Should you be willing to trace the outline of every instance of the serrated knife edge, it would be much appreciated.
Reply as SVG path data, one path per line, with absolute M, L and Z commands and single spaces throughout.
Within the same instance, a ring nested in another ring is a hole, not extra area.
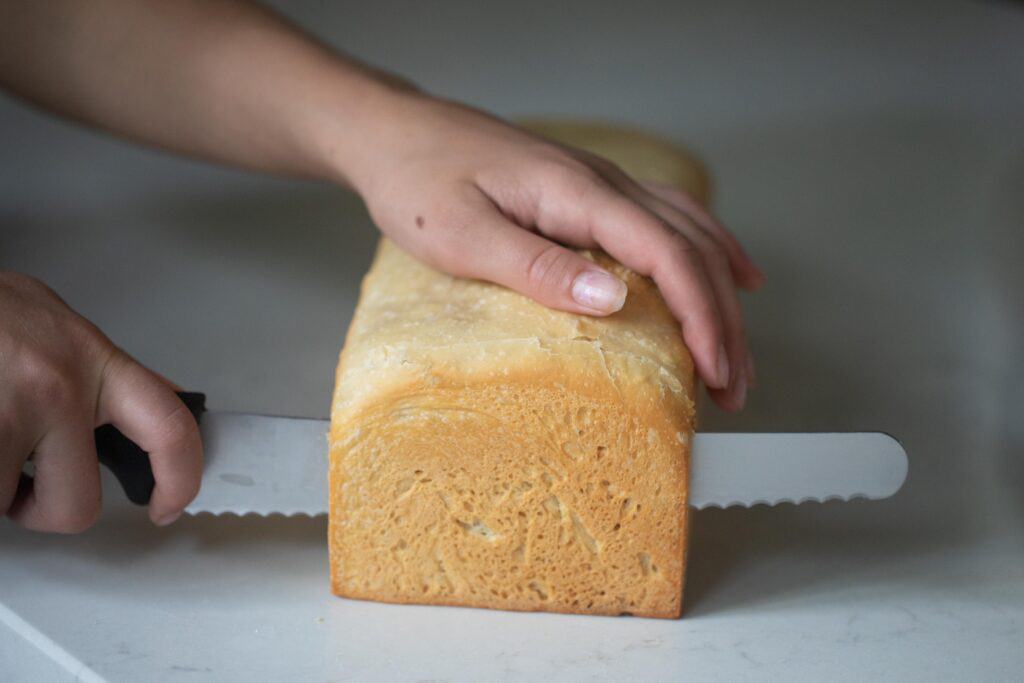
M 826 433 L 699 433 L 694 437 L 689 502 L 693 508 L 769 505 L 885 498 L 899 490 L 907 475 L 908 465 L 905 451 L 896 439 L 882 432 Z M 207 453 L 206 470 L 199 496 L 185 509 L 188 514 L 314 516 L 327 513 L 327 420 L 212 412 L 203 416 L 202 430 Z

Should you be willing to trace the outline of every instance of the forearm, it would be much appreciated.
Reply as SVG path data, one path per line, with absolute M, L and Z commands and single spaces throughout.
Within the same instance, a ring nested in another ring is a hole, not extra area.
M 452 275 L 494 282 L 512 288 L 548 306 L 578 314 L 608 315 L 622 308 L 626 294 L 624 282 L 572 249 L 601 249 L 636 273 L 652 277 L 678 321 L 699 372 L 720 406 L 733 410 L 741 407 L 754 374 L 735 286 L 758 288 L 764 279 L 733 236 L 694 199 L 676 187 L 645 188 L 605 159 L 551 142 L 471 108 L 418 95 L 392 78 L 338 55 L 267 10 L 235 0 L 0 0 L 0 83 L 40 105 L 146 143 L 218 161 L 261 170 L 335 180 L 358 190 L 380 230 L 420 259 Z
M 347 169 L 358 168 L 358 158 L 367 153 L 368 134 L 385 102 L 403 88 L 398 82 L 337 54 L 268 10 L 239 0 L 89 0 L 14 1 L 0 1 L 0 84 L 44 108 L 146 144 L 233 165 L 272 172 L 350 182 Z

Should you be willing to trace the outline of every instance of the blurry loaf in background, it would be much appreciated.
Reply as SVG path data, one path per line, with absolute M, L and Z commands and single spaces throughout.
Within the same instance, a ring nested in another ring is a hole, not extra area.
M 337 370 L 330 435 L 330 566 L 333 592 L 344 597 L 402 603 L 460 605 L 503 609 L 677 617 L 681 611 L 687 544 L 689 450 L 695 425 L 693 365 L 675 321 L 652 282 L 599 253 L 586 254 L 624 280 L 630 289 L 624 309 L 609 317 L 597 318 L 551 310 L 501 286 L 450 277 L 422 264 L 383 238 L 363 288 Z M 636 178 L 676 184 L 706 202 L 709 184 L 701 165 L 675 146 L 642 133 L 607 126 L 561 122 L 536 122 L 528 125 L 543 135 L 606 156 Z
M 705 166 L 690 152 L 661 138 L 636 129 L 620 126 L 596 123 L 587 123 L 550 119 L 539 119 L 522 122 L 525 127 L 543 136 L 564 144 L 582 149 L 612 161 L 635 179 L 657 182 L 683 189 L 704 206 L 710 206 L 712 188 Z

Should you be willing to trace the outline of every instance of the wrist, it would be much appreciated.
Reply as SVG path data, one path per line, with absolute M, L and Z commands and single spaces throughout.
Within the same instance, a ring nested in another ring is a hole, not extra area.
M 345 186 L 362 194 L 374 175 L 373 170 L 387 153 L 391 140 L 400 135 L 413 111 L 429 98 L 411 83 L 391 74 L 367 68 L 344 63 L 332 83 L 326 86 L 328 94 L 310 121 L 301 124 L 303 145 L 312 161 L 315 176 Z

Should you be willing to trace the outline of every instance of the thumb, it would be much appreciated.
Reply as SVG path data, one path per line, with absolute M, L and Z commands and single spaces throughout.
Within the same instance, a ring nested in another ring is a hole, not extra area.
M 198 426 L 190 411 L 163 379 L 118 349 L 105 367 L 97 404 L 96 424 L 111 423 L 149 455 L 156 484 L 149 505 L 150 518 L 156 523 L 162 525 L 173 521 L 198 492 L 203 468 L 203 450 Z
M 470 230 L 454 230 L 449 232 L 450 237 L 434 256 L 439 267 L 454 275 L 490 281 L 519 292 L 548 307 L 581 314 L 605 316 L 623 308 L 627 292 L 626 284 L 602 267 L 569 249 L 516 225 L 490 206 L 477 212 L 472 221 L 474 227 Z

